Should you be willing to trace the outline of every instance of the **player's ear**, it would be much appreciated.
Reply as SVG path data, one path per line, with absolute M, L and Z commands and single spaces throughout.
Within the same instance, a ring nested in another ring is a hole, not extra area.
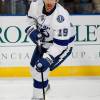
M 59 0 L 55 0 L 58 2 L 59 2 Z
M 56 3 L 60 2 L 58 1 L 60 0 L 56 0 Z

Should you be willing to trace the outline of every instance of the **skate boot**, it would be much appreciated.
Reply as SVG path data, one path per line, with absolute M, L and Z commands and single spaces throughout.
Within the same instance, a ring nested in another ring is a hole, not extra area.
M 45 94 L 49 92 L 48 91 L 50 90 L 50 84 L 48 84 L 48 85 L 45 89 Z M 36 98 L 32 97 L 31 100 L 44 100 L 44 98 Z
M 45 93 L 47 93 L 50 89 L 50 84 L 48 84 L 48 86 L 46 88 Z

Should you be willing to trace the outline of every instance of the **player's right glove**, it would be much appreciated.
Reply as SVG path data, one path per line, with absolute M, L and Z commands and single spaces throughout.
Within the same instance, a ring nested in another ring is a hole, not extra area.
M 41 34 L 39 30 L 37 29 L 35 25 L 27 27 L 25 31 L 27 34 L 27 36 L 28 34 L 30 38 L 36 45 L 38 40 L 40 38 L 43 36 L 40 37 L 40 33 Z
M 32 32 L 33 31 L 38 28 L 35 26 L 37 25 L 31 25 L 33 26 L 28 26 L 25 30 L 25 32 L 28 34 L 26 35 L 30 35 Z

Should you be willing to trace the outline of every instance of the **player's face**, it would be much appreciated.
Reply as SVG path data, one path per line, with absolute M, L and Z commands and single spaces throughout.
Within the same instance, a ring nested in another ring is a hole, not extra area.
M 49 12 L 52 10 L 57 2 L 57 0 L 44 0 L 45 6 L 46 11 Z

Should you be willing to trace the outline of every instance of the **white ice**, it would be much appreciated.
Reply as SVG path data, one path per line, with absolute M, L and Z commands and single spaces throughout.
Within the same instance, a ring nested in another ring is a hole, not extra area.
M 46 98 L 46 100 L 100 100 L 100 78 L 50 78 L 51 90 L 47 93 Z M 1 78 L 0 81 L 0 100 L 31 100 L 32 94 L 32 79 L 30 78 L 19 78 L 21 79 L 16 78 L 10 79 L 11 78 L 5 79 Z

